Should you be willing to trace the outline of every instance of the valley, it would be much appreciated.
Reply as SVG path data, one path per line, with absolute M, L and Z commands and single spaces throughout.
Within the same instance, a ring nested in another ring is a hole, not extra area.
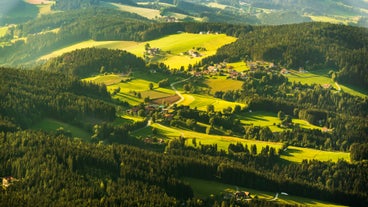
M 0 144 L 0 176 L 2 183 L 0 190 L 0 206 L 189 206 L 193 207 L 268 206 L 272 207 L 301 206 L 367 206 L 368 202 L 368 67 L 368 38 L 367 21 L 368 2 L 361 0 L 314 1 L 238 0 L 173 0 L 147 1 L 127 0 L 59 0 L 55 1 L 21 0 L 4 0 L 0 5 Z

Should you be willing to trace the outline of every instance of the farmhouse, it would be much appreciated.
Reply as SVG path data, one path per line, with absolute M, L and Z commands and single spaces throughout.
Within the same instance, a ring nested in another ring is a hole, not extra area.
M 251 199 L 251 195 L 250 192 L 236 191 L 234 195 L 236 200 L 238 200 Z

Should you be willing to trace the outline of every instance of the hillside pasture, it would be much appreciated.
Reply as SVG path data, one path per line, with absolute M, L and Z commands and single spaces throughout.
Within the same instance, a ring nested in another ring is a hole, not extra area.
M 237 186 L 225 184 L 213 181 L 209 181 L 201 179 L 189 178 L 187 177 L 183 179 L 192 187 L 194 195 L 201 198 L 206 198 L 212 195 L 230 194 L 234 194 L 238 190 L 246 192 L 250 192 L 252 197 L 257 196 L 261 199 L 272 200 L 275 196 L 275 192 L 271 192 L 256 190 L 251 188 L 247 188 L 242 186 Z M 276 202 L 284 203 L 292 205 L 302 205 L 322 207 L 343 207 L 342 205 L 334 204 L 326 202 L 313 199 L 300 197 L 292 195 L 292 192 L 286 192 L 290 195 L 283 195 L 279 194 L 279 196 Z
M 361 89 L 353 87 L 347 85 L 339 84 L 338 85 L 334 82 L 332 80 L 329 76 L 328 74 L 329 70 L 328 69 L 324 69 L 322 70 L 313 71 L 305 72 L 301 72 L 293 70 L 289 70 L 289 73 L 285 75 L 291 83 L 292 82 L 299 82 L 303 84 L 308 84 L 310 85 L 315 84 L 319 84 L 321 85 L 326 84 L 330 84 L 335 90 L 339 90 L 340 86 L 342 90 L 343 91 L 352 95 L 363 97 L 363 98 L 368 96 L 368 90 L 364 89 Z
M 184 98 L 184 101 L 179 104 L 182 105 L 187 105 L 191 107 L 192 108 L 196 108 L 199 110 L 206 111 L 208 105 L 214 105 L 215 111 L 221 111 L 226 108 L 230 107 L 233 108 L 237 105 L 240 105 L 242 108 L 246 106 L 245 104 L 234 102 L 227 101 L 210 96 L 206 95 L 194 94 L 182 94 Z
M 195 137 L 197 143 L 207 144 L 217 144 L 219 150 L 223 150 L 228 151 L 228 146 L 232 143 L 234 144 L 238 142 L 242 143 L 243 145 L 247 144 L 249 148 L 252 145 L 256 145 L 259 154 L 262 148 L 267 146 L 274 147 L 277 151 L 281 148 L 283 144 L 278 142 L 270 142 L 254 140 L 250 140 L 246 139 L 229 136 L 217 135 L 206 134 L 188 130 L 175 127 L 170 127 L 157 123 L 153 123 L 151 126 L 138 130 L 131 135 L 141 137 L 153 136 L 157 136 L 158 138 L 171 139 L 177 138 L 181 136 L 186 139 L 186 145 L 193 146 L 192 141 Z M 332 152 L 313 149 L 289 146 L 287 151 L 282 154 L 281 158 L 287 161 L 299 163 L 306 159 L 309 160 L 314 159 L 322 161 L 330 161 L 337 162 L 340 158 L 350 162 L 350 154 L 346 152 Z M 152 128 L 157 128 L 157 135 L 152 135 Z
M 139 15 L 149 19 L 153 19 L 157 18 L 161 16 L 159 10 L 146 8 L 138 7 L 127 5 L 120 4 L 116 3 L 108 3 L 111 5 L 121 11 L 129 12 L 131 13 L 135 13 Z
M 278 118 L 276 113 L 261 111 L 254 111 L 250 112 L 244 113 L 241 115 L 237 115 L 238 119 L 240 120 L 242 124 L 247 125 L 266 127 L 266 126 L 270 128 L 272 132 L 279 132 L 284 130 L 284 129 L 277 126 L 277 124 L 281 123 L 280 119 Z M 304 120 L 298 119 L 293 119 L 293 124 L 298 124 L 301 128 L 314 129 L 321 129 L 321 127 L 315 126 Z
M 194 64 L 201 61 L 202 58 L 210 56 L 215 54 L 218 48 L 226 44 L 234 42 L 236 38 L 228 36 L 224 34 L 203 34 L 181 33 L 167 36 L 153 41 L 143 42 L 137 45 L 131 47 L 123 48 L 128 51 L 138 56 L 142 57 L 145 50 L 145 46 L 148 42 L 152 48 L 159 48 L 164 54 L 158 56 L 154 58 L 154 62 L 162 62 L 172 68 L 179 68 L 182 66 L 187 66 L 190 64 Z M 205 48 L 205 51 L 200 51 L 201 57 L 192 57 L 188 55 L 182 54 L 194 48 Z
M 84 41 L 67 47 L 54 51 L 46 55 L 40 57 L 38 60 L 47 60 L 51 58 L 59 56 L 65 53 L 73 51 L 79 49 L 96 47 L 97 48 L 101 48 L 118 49 L 122 49 L 134 45 L 139 44 L 133 41 L 101 41 L 87 40 L 89 41 Z
M 84 81 L 91 82 L 93 82 L 97 84 L 106 84 L 104 85 L 108 86 L 119 83 L 127 79 L 127 77 L 120 75 L 113 74 L 110 74 L 106 75 L 99 75 L 97 76 L 84 79 Z
M 73 137 L 75 137 L 82 138 L 86 140 L 91 137 L 90 136 L 89 133 L 82 129 L 74 126 L 67 123 L 63 122 L 53 119 L 49 118 L 46 118 L 34 124 L 31 128 L 31 129 L 36 130 L 43 130 L 49 132 L 56 132 L 57 129 L 61 127 L 64 128 L 65 131 L 70 131 Z
M 281 158 L 289 161 L 299 163 L 304 159 L 309 160 L 313 160 L 313 159 L 321 161 L 329 161 L 336 162 L 340 159 L 342 159 L 349 162 L 350 160 L 350 153 L 346 152 L 341 152 L 325 151 L 307 148 L 289 146 L 285 152 L 281 155 Z
M 332 80 L 328 75 L 328 69 L 324 70 L 312 71 L 305 72 L 301 72 L 294 70 L 289 70 L 289 73 L 285 75 L 291 83 L 292 82 L 299 82 L 303 84 L 309 84 L 307 85 L 318 84 L 322 85 L 325 84 L 329 84 L 337 90 L 336 86 Z
M 226 91 L 235 90 L 239 90 L 242 88 L 243 82 L 243 81 L 228 79 L 223 80 L 219 79 L 207 79 L 206 78 L 205 83 L 211 90 L 211 94 L 213 94 L 218 91 Z

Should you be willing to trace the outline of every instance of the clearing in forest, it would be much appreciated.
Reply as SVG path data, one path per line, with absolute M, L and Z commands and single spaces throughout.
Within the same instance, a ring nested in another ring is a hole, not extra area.
M 194 195 L 202 198 L 206 198 L 212 195 L 233 194 L 237 191 L 250 192 L 252 197 L 257 196 L 261 199 L 272 200 L 275 196 L 275 192 L 270 192 L 257 190 L 240 186 L 230 185 L 217 182 L 200 179 L 190 178 L 186 177 L 188 178 L 184 178 L 184 181 L 188 183 L 192 187 Z M 318 207 L 343 207 L 343 205 L 334 204 L 323 201 L 319 201 L 314 199 L 306 198 L 292 195 L 292 192 L 285 192 L 289 195 L 285 195 L 280 193 L 278 197 L 277 202 L 283 203 L 291 205 L 305 205 L 309 206 L 312 205 Z

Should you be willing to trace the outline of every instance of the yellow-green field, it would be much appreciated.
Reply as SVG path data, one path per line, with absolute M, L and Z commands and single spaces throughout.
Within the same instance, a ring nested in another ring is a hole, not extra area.
M 204 58 L 215 54 L 218 48 L 224 45 L 235 41 L 237 39 L 223 34 L 199 34 L 183 33 L 181 34 L 170 35 L 156 40 L 146 42 L 120 41 L 96 41 L 90 40 L 75 44 L 53 52 L 39 58 L 41 60 L 49 59 L 77 49 L 88 48 L 93 47 L 102 48 L 119 49 L 126 50 L 142 58 L 145 50 L 145 46 L 148 42 L 151 47 L 156 47 L 161 49 L 163 55 L 159 55 L 153 58 L 153 62 L 162 62 L 172 68 L 179 68 L 182 66 L 186 67 L 190 64 L 195 64 L 199 62 Z M 195 47 L 199 47 L 206 48 L 206 51 L 200 52 L 202 57 L 192 57 L 180 54 L 188 51 Z
M 360 89 L 356 89 L 356 88 L 345 85 L 337 84 L 334 82 L 332 80 L 328 75 L 329 70 L 323 69 L 325 70 L 320 70 L 301 73 L 301 72 L 293 70 L 289 70 L 289 73 L 285 75 L 288 79 L 291 82 L 295 81 L 296 82 L 300 82 L 304 84 L 319 84 L 321 85 L 326 84 L 330 84 L 335 90 L 339 90 L 339 86 L 345 92 L 350 94 L 353 95 L 363 97 L 363 98 L 368 96 L 368 90 Z
M 161 16 L 159 10 L 146 8 L 130 6 L 129 5 L 125 5 L 114 3 L 109 3 L 113 6 L 122 11 L 133 13 L 135 13 L 141 16 L 145 17 L 149 19 L 153 19 L 157 18 Z
M 38 130 L 44 130 L 50 132 L 56 132 L 57 129 L 61 127 L 64 128 L 65 131 L 69 131 L 71 132 L 73 137 L 83 138 L 84 139 L 88 139 L 90 136 L 86 131 L 80 128 L 74 126 L 67 123 L 56 120 L 54 119 L 46 118 L 38 122 L 31 127 L 31 129 Z
M 122 49 L 134 45 L 138 44 L 137 42 L 129 41 L 101 41 L 87 40 L 89 41 L 84 41 L 55 51 L 49 54 L 43 56 L 38 59 L 41 60 L 45 60 L 62 55 L 62 54 L 73 51 L 79 49 L 95 47 L 99 48 Z
M 350 162 L 350 153 L 346 152 L 337 152 L 325 151 L 307 148 L 289 146 L 287 150 L 285 151 L 285 155 L 281 155 L 281 158 L 292 162 L 296 162 L 300 163 L 303 159 L 311 160 L 314 159 L 322 161 L 327 161 L 332 160 L 330 161 L 336 162 L 340 159 L 343 159 L 349 162 Z
M 190 178 L 186 177 L 188 178 L 184 178 L 184 181 L 188 183 L 192 188 L 194 192 L 194 195 L 201 198 L 205 198 L 211 195 L 219 195 L 222 193 L 227 194 L 229 193 L 234 194 L 238 187 L 240 191 L 250 192 L 252 196 L 257 196 L 261 199 L 265 199 L 269 200 L 274 198 L 275 192 L 260 191 L 255 189 L 247 188 L 240 186 L 236 186 L 232 185 L 224 184 L 218 182 L 210 181 L 199 179 Z M 323 207 L 343 207 L 343 205 L 334 204 L 326 202 L 313 199 L 305 198 L 292 195 L 292 192 L 286 192 L 290 195 L 283 195 L 279 194 L 279 198 L 276 202 L 284 203 L 292 205 L 301 205 Z
M 325 84 L 329 84 L 336 89 L 337 89 L 335 84 L 332 80 L 328 75 L 328 70 L 322 70 L 310 72 L 301 72 L 293 70 L 289 70 L 289 73 L 285 75 L 291 83 L 292 82 L 300 82 L 303 84 L 310 84 L 308 85 L 315 84 L 321 84 L 321 85 Z
M 325 22 L 337 24 L 347 24 L 345 25 L 352 23 L 356 24 L 359 18 L 358 16 L 354 17 L 350 16 L 351 17 L 345 16 L 316 16 L 310 15 L 309 17 L 313 20 L 311 21 L 321 22 Z
M 238 61 L 240 62 L 228 63 L 228 65 L 233 67 L 233 69 L 239 72 L 246 71 L 244 70 L 249 70 L 249 66 L 244 62 L 242 61 Z
M 211 90 L 211 94 L 213 94 L 218 91 L 224 91 L 235 90 L 239 90 L 242 88 L 243 82 L 243 81 L 228 79 L 223 80 L 221 79 L 208 79 L 204 81 L 206 82 L 205 83 Z
M 237 105 L 240 105 L 242 108 L 246 106 L 245 104 L 235 102 L 231 102 L 216 98 L 213 97 L 208 95 L 192 94 L 182 94 L 184 98 L 184 101 L 179 104 L 182 105 L 187 105 L 191 107 L 191 108 L 195 108 L 195 107 L 199 110 L 206 111 L 208 105 L 214 105 L 215 111 L 221 111 L 226 108 L 230 107 L 233 108 Z
M 195 138 L 197 143 L 201 142 L 203 144 L 217 144 L 219 150 L 223 150 L 227 151 L 229 144 L 239 142 L 245 145 L 257 145 L 258 154 L 262 148 L 267 146 L 273 147 L 277 150 L 282 147 L 282 143 L 261 141 L 253 140 L 249 140 L 230 136 L 216 135 L 210 135 L 193 131 L 173 127 L 169 127 L 156 123 L 155 123 L 148 127 L 144 128 L 135 132 L 133 135 L 140 137 L 145 137 L 152 134 L 152 127 L 157 129 L 158 135 L 161 138 L 171 139 L 176 138 L 182 136 L 186 138 L 186 145 L 192 145 L 192 139 Z M 340 159 L 345 159 L 346 161 L 350 161 L 349 153 L 343 152 L 331 152 L 325 151 L 306 148 L 297 147 L 289 146 L 287 151 L 280 158 L 293 162 L 301 163 L 305 159 L 314 159 L 324 161 L 330 160 L 336 162 Z
M 238 119 L 240 119 L 241 123 L 247 125 L 259 126 L 264 127 L 268 126 L 271 130 L 273 132 L 279 132 L 284 130 L 284 129 L 277 126 L 275 126 L 281 122 L 276 113 L 261 111 L 257 111 L 255 112 L 247 113 L 242 115 L 238 115 Z M 300 124 L 298 125 L 302 128 L 313 129 L 321 129 L 321 127 L 313 125 L 308 122 L 304 120 L 298 119 L 293 119 L 293 123 L 296 124 Z
M 124 82 L 120 82 L 129 78 L 121 75 L 114 74 L 110 74 L 106 75 L 100 75 L 83 79 L 83 81 L 92 82 L 99 84 L 104 84 L 107 86 L 107 90 L 110 92 L 114 91 L 118 86 L 121 90 L 113 97 L 127 102 L 132 105 L 137 105 L 142 102 L 145 97 L 149 97 L 151 99 L 161 98 L 171 96 L 175 94 L 173 90 L 165 88 L 160 88 L 155 82 L 144 79 L 139 78 Z M 151 82 L 154 86 L 154 90 L 149 90 L 149 85 Z M 136 98 L 138 97 L 133 92 L 137 92 L 141 93 L 141 98 Z M 155 79 L 155 77 L 152 78 Z
M 183 33 L 179 34 L 171 35 L 155 40 L 141 43 L 137 45 L 131 47 L 123 48 L 128 51 L 138 56 L 142 57 L 145 49 L 145 46 L 148 42 L 152 48 L 160 48 L 161 51 L 166 52 L 164 55 L 155 57 L 155 62 L 162 62 L 168 65 L 172 68 L 179 68 L 182 66 L 186 66 L 200 62 L 204 58 L 215 54 L 218 48 L 222 47 L 223 45 L 228 44 L 234 42 L 236 38 L 228 36 L 224 34 L 202 34 Z M 191 57 L 187 55 L 182 55 L 182 53 L 186 52 L 194 48 L 201 47 L 207 50 L 200 52 L 201 57 Z
M 0 27 L 0 38 L 6 35 L 7 31 L 8 31 L 8 27 L 6 26 L 4 27 Z

